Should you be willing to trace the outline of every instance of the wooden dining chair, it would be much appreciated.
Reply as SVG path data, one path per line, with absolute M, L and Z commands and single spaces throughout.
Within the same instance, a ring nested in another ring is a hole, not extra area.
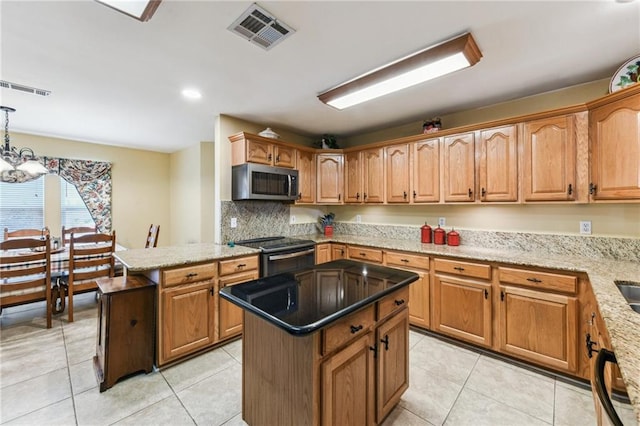
M 61 236 L 62 242 L 62 248 L 68 245 L 70 241 L 71 234 L 75 234 L 77 236 L 88 234 L 96 233 L 98 228 L 94 227 L 79 227 L 65 228 L 65 226 L 62 226 Z
M 147 238 L 145 246 L 145 248 L 150 248 L 150 247 L 154 248 L 157 246 L 159 233 L 160 225 L 155 225 L 151 224 L 149 229 Z
M 44 239 L 26 238 L 10 239 L 0 243 L 0 313 L 3 308 L 40 301 L 46 301 L 46 320 L 47 328 L 51 328 L 52 324 L 51 289 L 51 253 L 49 236 L 47 234 Z
M 93 233 L 95 234 L 86 234 L 78 236 L 71 234 L 69 246 L 69 267 L 68 286 L 67 290 L 68 294 L 68 321 L 73 323 L 73 297 L 77 294 L 95 290 L 97 289 L 96 279 L 104 277 L 114 277 L 114 269 L 115 261 L 113 255 L 116 243 L 116 234 L 114 230 L 111 234 Z
M 43 238 L 46 236 L 50 236 L 50 232 L 48 227 L 45 227 L 41 229 L 18 229 L 13 231 L 9 231 L 8 228 L 4 228 L 4 241 L 11 239 L 20 238 Z

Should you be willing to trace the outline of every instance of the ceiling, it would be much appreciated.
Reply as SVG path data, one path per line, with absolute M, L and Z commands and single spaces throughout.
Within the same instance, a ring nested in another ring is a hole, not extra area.
M 248 1 L 189 1 L 163 0 L 150 22 L 142 23 L 93 1 L 47 1 L 1 0 L 0 5 L 1 80 L 53 91 L 46 97 L 0 88 L 1 103 L 18 109 L 11 116 L 9 130 L 169 153 L 201 141 L 213 141 L 215 117 L 224 113 L 277 129 L 285 129 L 309 136 L 331 133 L 341 137 L 609 77 L 625 60 L 640 53 L 640 2 L 593 1 L 545 2 L 511 1 L 428 2 L 259 1 L 259 5 L 297 31 L 267 52 L 226 29 L 252 3 Z M 369 70 L 465 31 L 471 31 L 484 57 L 476 66 L 342 111 L 324 105 L 316 98 L 319 93 Z M 184 99 L 180 93 L 185 87 L 197 87 L 204 96 L 195 102 Z

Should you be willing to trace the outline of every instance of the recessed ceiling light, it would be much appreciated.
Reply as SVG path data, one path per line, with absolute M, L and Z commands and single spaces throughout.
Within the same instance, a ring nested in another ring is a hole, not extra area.
M 199 99 L 203 96 L 201 94 L 198 90 L 194 89 L 183 89 L 181 93 L 185 98 L 192 99 Z

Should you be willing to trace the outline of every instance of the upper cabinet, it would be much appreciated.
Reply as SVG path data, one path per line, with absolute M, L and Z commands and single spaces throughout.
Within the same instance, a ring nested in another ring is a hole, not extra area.
M 474 132 L 448 136 L 444 138 L 443 150 L 444 176 L 444 202 L 474 202 L 475 174 L 475 155 Z
M 343 176 L 344 172 L 343 167 L 343 154 L 331 153 L 319 153 L 316 157 L 317 183 L 316 202 L 326 204 L 343 204 Z
M 413 165 L 412 176 L 411 201 L 414 203 L 437 203 L 440 199 L 440 139 L 436 138 L 434 139 L 421 140 L 411 144 L 411 152 Z
M 271 139 L 249 134 L 243 132 L 232 136 L 229 138 L 232 143 L 232 166 L 249 162 L 280 167 L 292 168 L 296 168 L 296 149 L 288 145 L 278 143 Z
M 309 151 L 298 149 L 297 152 L 296 163 L 299 175 L 298 178 L 298 184 L 299 194 L 295 204 L 307 204 L 315 202 L 315 191 L 316 187 L 315 183 L 316 179 L 316 171 L 315 154 L 313 151 Z
M 363 201 L 362 158 L 362 153 L 358 151 L 346 153 L 344 156 L 345 166 L 345 202 L 350 203 L 359 203 Z
M 640 90 L 635 90 L 628 96 L 621 97 L 630 91 L 628 89 L 619 95 L 620 99 L 602 105 L 598 104 L 589 110 L 589 129 L 591 145 L 591 181 L 589 187 L 592 200 L 640 200 Z
M 377 148 L 360 151 L 356 151 L 345 153 L 345 202 L 350 203 L 384 203 L 384 165 L 383 148 Z
M 515 125 L 511 125 L 492 129 L 481 130 L 479 143 L 480 147 L 479 182 L 480 187 L 479 198 L 481 202 L 490 202 L 494 201 L 505 202 L 513 202 L 518 200 L 517 133 Z
M 523 130 L 523 171 L 522 180 L 524 201 L 553 201 L 557 200 L 566 201 L 574 200 L 576 191 L 576 153 L 575 120 L 574 115 L 562 115 L 524 123 Z
M 410 152 L 408 144 L 401 144 L 389 146 L 385 148 L 386 162 L 386 172 L 387 176 L 386 183 L 386 199 L 388 203 L 410 203 L 410 162 L 409 160 Z

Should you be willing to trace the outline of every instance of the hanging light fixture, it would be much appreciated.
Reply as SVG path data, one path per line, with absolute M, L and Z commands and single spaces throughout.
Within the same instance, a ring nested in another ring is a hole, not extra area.
M 48 173 L 47 169 L 35 159 L 35 155 L 32 149 L 26 147 L 19 149 L 10 146 L 9 125 L 9 112 L 15 112 L 15 109 L 7 106 L 0 106 L 0 110 L 5 111 L 5 126 L 4 145 L 0 147 L 0 173 L 16 171 L 20 171 L 32 176 L 39 176 Z

